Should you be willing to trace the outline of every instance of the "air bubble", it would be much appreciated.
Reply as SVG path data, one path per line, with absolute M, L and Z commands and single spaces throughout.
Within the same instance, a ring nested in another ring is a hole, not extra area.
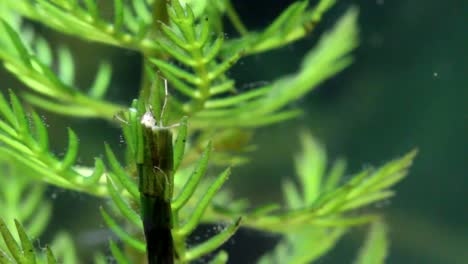
M 50 126 L 47 122 L 46 123 L 47 119 L 46 117 L 42 115 L 41 118 L 43 123 L 46 127 L 50 127 Z
M 375 207 L 378 208 L 383 208 L 389 206 L 391 202 L 389 201 L 391 200 L 387 199 L 385 200 L 379 201 L 375 203 Z

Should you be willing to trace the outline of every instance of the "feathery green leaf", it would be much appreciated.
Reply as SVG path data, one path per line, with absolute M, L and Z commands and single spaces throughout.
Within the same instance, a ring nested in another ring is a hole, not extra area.
M 209 205 L 214 196 L 228 178 L 231 172 L 229 168 L 228 168 L 218 176 L 208 189 L 202 198 L 201 198 L 190 217 L 184 225 L 176 230 L 176 234 L 179 236 L 186 236 L 194 230 L 198 224 L 204 212 Z
M 385 224 L 381 221 L 377 221 L 371 225 L 365 243 L 361 249 L 357 258 L 354 264 L 384 264 L 387 256 L 388 245 L 387 236 L 387 229 Z
M 189 261 L 194 260 L 212 252 L 226 242 L 236 231 L 239 227 L 242 219 L 240 217 L 236 220 L 221 232 L 215 235 L 206 241 L 198 245 L 193 247 L 186 252 L 183 257 L 183 260 Z
M 200 159 L 189 178 L 175 200 L 171 203 L 173 210 L 178 210 L 183 207 L 190 198 L 196 189 L 202 177 L 205 173 L 207 169 L 209 157 L 212 150 L 212 146 L 210 142 L 202 154 Z
M 145 243 L 133 237 L 129 234 L 113 219 L 103 210 L 105 209 L 100 208 L 101 214 L 104 220 L 108 226 L 120 239 L 133 248 L 141 252 L 145 252 L 146 248 Z

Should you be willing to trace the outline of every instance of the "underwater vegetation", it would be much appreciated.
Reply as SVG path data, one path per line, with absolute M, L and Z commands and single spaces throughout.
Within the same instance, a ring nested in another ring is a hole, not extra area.
M 264 29 L 255 31 L 247 28 L 230 1 L 196 0 L 187 1 L 115 0 L 105 4 L 95 0 L 5 0 L 0 3 L 0 58 L 5 69 L 20 82 L 24 89 L 11 89 L 0 95 L 0 155 L 3 169 L 0 178 L 0 263 L 84 263 L 75 249 L 75 241 L 66 231 L 57 234 L 44 250 L 34 242 L 43 235 L 53 218 L 52 203 L 46 193 L 48 186 L 95 197 L 107 202 L 105 206 L 95 209 L 115 235 L 109 238 L 109 257 L 98 249 L 93 258 L 94 263 L 108 263 L 110 258 L 118 263 L 189 263 L 202 260 L 208 263 L 228 263 L 229 253 L 220 247 L 242 227 L 278 235 L 281 242 L 258 259 L 257 263 L 310 263 L 329 253 L 343 236 L 355 226 L 368 226 L 368 235 L 354 261 L 359 264 L 384 263 L 388 253 L 387 225 L 381 215 L 362 208 L 394 196 L 393 186 L 406 176 L 417 151 L 413 150 L 378 167 L 369 166 L 359 172 L 348 172 L 345 160 L 329 161 L 325 148 L 307 131 L 298 132 L 302 148 L 294 158 L 295 175 L 282 183 L 284 202 L 253 205 L 229 189 L 229 178 L 237 177 L 235 169 L 247 163 L 255 163 L 256 157 L 249 154 L 253 146 L 251 139 L 256 130 L 298 117 L 303 112 L 292 104 L 353 63 L 352 53 L 359 43 L 357 7 L 350 7 L 323 35 L 315 35 L 317 42 L 306 54 L 296 72 L 245 89 L 236 85 L 236 78 L 228 73 L 241 59 L 284 47 L 314 33 L 314 29 L 334 4 L 334 0 L 296 1 L 290 5 Z M 109 99 L 106 92 L 112 91 L 113 64 L 102 60 L 88 89 L 84 89 L 76 76 L 80 73 L 70 49 L 47 40 L 33 27 L 38 24 L 74 38 L 134 52 L 140 54 L 142 69 L 124 74 L 141 74 L 137 96 L 126 104 Z M 102 154 L 94 156 L 94 164 L 82 164 L 79 160 L 80 135 L 71 128 L 63 129 L 69 140 L 63 156 L 54 151 L 55 138 L 48 131 L 58 129 L 42 119 L 49 114 L 84 120 L 98 119 L 122 130 L 124 147 L 118 150 L 109 142 L 95 147 Z M 218 232 L 198 243 L 187 242 L 200 225 L 215 224 Z M 227 23 L 237 31 L 237 37 L 227 38 L 224 33 Z

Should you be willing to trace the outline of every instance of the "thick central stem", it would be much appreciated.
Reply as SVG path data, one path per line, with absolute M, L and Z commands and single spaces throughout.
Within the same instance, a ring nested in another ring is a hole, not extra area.
M 148 262 L 150 264 L 173 264 L 175 256 L 174 244 L 171 231 L 173 226 L 172 223 L 171 203 L 173 188 L 173 156 L 172 133 L 168 128 L 161 128 L 157 126 L 156 121 L 152 112 L 148 111 L 142 116 L 141 123 L 143 130 L 143 163 L 138 164 L 139 183 L 139 187 L 141 203 L 141 213 L 146 241 Z

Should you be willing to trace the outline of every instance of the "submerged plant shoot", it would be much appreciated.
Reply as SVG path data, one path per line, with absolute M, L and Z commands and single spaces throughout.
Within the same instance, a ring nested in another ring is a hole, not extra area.
M 229 178 L 237 177 L 235 168 L 247 162 L 255 164 L 257 158 L 248 151 L 252 134 L 258 129 L 299 117 L 302 112 L 292 104 L 350 65 L 353 60 L 352 52 L 358 45 L 357 7 L 349 7 L 323 35 L 316 34 L 314 29 L 335 5 L 335 0 L 294 1 L 262 30 L 251 30 L 245 25 L 230 0 L 120 0 L 108 1 L 86 0 L 1 0 L 0 5 L 0 59 L 6 71 L 18 80 L 17 87 L 3 87 L 0 96 L 0 232 L 0 263 L 89 263 L 76 250 L 77 241 L 65 231 L 55 234 L 46 247 L 38 242 L 55 218 L 52 209 L 54 203 L 46 193 L 48 187 L 81 193 L 101 199 L 103 206 L 95 208 L 113 234 L 108 236 L 108 243 L 94 254 L 93 263 L 147 263 L 151 264 L 192 263 L 228 263 L 230 254 L 223 246 L 239 229 L 247 228 L 273 234 L 281 240 L 254 263 L 311 263 L 328 254 L 347 231 L 356 226 L 368 226 L 368 235 L 353 264 L 383 264 L 387 255 L 387 227 L 381 215 L 361 208 L 392 197 L 394 185 L 404 178 L 416 154 L 412 151 L 382 165 L 355 172 L 347 171 L 345 160 L 329 162 L 324 148 L 309 132 L 296 133 L 302 148 L 294 158 L 295 170 L 282 185 L 283 203 L 251 205 L 230 189 Z M 113 64 L 102 60 L 89 87 L 84 90 L 78 83 L 79 72 L 70 49 L 45 38 L 38 26 L 95 45 L 131 51 L 140 54 L 142 69 L 129 69 L 126 75 L 141 76 L 141 81 L 127 89 L 138 89 L 137 98 L 127 99 L 128 104 L 114 101 L 105 93 L 113 89 Z M 255 86 L 251 89 L 240 89 L 231 70 L 241 59 L 285 47 L 308 35 L 317 42 L 304 57 L 296 72 Z M 71 128 L 52 127 L 63 132 L 60 136 L 50 134 L 52 129 L 43 119 L 49 114 L 84 120 L 100 119 L 121 130 L 124 144 L 120 149 L 107 142 L 95 147 L 102 154 L 95 157 L 94 164 L 82 164 L 78 157 L 88 155 L 78 151 L 85 137 Z M 220 225 L 216 233 L 195 242 L 190 238 L 199 227 L 206 224 Z M 69 139 L 64 155 L 53 150 L 55 136 Z M 238 32 L 227 38 L 225 34 L 226 26 Z M 256 175 L 243 175 L 246 182 Z M 86 219 L 87 212 L 80 212 Z

